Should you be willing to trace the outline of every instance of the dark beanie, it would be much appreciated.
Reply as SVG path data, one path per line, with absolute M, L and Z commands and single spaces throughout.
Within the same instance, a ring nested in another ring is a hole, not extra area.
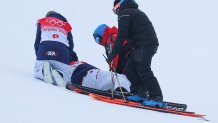
M 114 7 L 118 4 L 121 0 L 115 0 L 114 3 Z
M 67 19 L 62 15 L 61 14 L 54 11 L 49 11 L 46 15 L 46 17 L 54 17 L 61 20 L 65 22 L 67 22 Z
M 47 11 L 46 17 L 50 17 L 52 15 L 58 13 L 55 11 L 49 11 L 48 13 Z

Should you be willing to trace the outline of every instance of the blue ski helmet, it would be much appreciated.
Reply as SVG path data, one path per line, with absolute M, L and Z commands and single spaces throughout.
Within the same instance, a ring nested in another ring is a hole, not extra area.
M 100 44 L 101 40 L 103 37 L 104 32 L 105 30 L 108 26 L 106 24 L 102 24 L 98 26 L 95 30 L 93 34 L 93 36 L 95 40 L 96 43 Z

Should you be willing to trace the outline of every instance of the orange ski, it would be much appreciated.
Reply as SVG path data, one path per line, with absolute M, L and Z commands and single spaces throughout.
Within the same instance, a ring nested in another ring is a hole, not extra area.
M 101 101 L 110 103 L 115 104 L 123 105 L 132 107 L 146 109 L 156 111 L 168 113 L 182 115 L 184 116 L 197 117 L 207 121 L 209 121 L 205 119 L 205 118 L 203 117 L 207 115 L 200 114 L 196 114 L 193 112 L 182 111 L 178 111 L 166 109 L 159 108 L 155 107 L 151 107 L 142 105 L 141 104 L 137 102 L 127 101 L 120 99 L 113 99 L 110 97 L 100 95 L 91 93 L 88 95 L 94 99 Z

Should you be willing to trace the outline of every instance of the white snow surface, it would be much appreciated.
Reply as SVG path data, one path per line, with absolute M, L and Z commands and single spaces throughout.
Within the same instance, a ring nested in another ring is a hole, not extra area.
M 44 17 L 49 10 L 54 10 L 64 15 L 72 25 L 74 38 L 75 50 L 78 53 L 79 59 L 87 62 L 104 70 L 109 69 L 103 58 L 104 49 L 96 44 L 93 39 L 92 34 L 95 28 L 100 24 L 105 23 L 111 26 L 117 25 L 117 16 L 112 13 L 113 0 L 63 0 L 59 1 L 55 0 L 37 0 L 33 1 L 27 0 L 1 0 L 0 9 L 1 17 L 0 22 L 1 26 L 0 33 L 0 52 L 1 56 L 0 61 L 0 123 L 99 123 L 131 123 L 135 122 L 160 123 L 195 123 L 206 122 L 196 118 L 168 114 L 105 103 L 94 100 L 87 96 L 75 93 L 62 88 L 46 84 L 39 80 L 33 79 L 33 67 L 35 59 L 34 45 L 37 19 Z M 217 106 L 218 102 L 217 93 L 218 80 L 217 76 L 218 70 L 218 40 L 217 35 L 218 29 L 217 0 L 182 0 L 178 1 L 172 0 L 137 0 L 140 7 L 149 17 L 155 27 L 160 44 L 157 54 L 153 58 L 152 68 L 162 88 L 165 100 L 184 103 L 188 104 L 188 110 L 198 113 L 206 114 L 211 123 L 218 123 L 217 112 Z

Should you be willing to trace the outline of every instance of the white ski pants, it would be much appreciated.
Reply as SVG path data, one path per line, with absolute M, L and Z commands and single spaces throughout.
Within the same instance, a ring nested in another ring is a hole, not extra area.
M 57 61 L 51 60 L 38 60 L 35 62 L 34 73 L 34 77 L 41 80 L 45 80 L 44 79 L 42 71 L 44 62 L 49 62 L 50 66 L 51 64 L 52 69 L 56 70 L 60 70 L 58 71 L 62 72 L 63 76 L 63 80 L 64 79 L 66 83 L 70 84 L 71 82 L 71 77 L 73 72 L 75 68 L 75 66 L 65 64 Z
M 127 79 L 125 75 L 117 74 L 118 78 L 112 73 L 110 71 L 104 71 L 97 69 L 91 69 L 93 70 L 89 70 L 86 76 L 83 78 L 82 85 L 83 86 L 97 89 L 107 91 L 111 90 L 111 88 L 113 88 L 115 89 L 119 87 L 119 82 L 121 86 L 121 87 L 125 88 L 129 93 L 130 91 L 130 85 L 131 85 L 129 80 Z M 112 74 L 114 75 L 110 75 Z

